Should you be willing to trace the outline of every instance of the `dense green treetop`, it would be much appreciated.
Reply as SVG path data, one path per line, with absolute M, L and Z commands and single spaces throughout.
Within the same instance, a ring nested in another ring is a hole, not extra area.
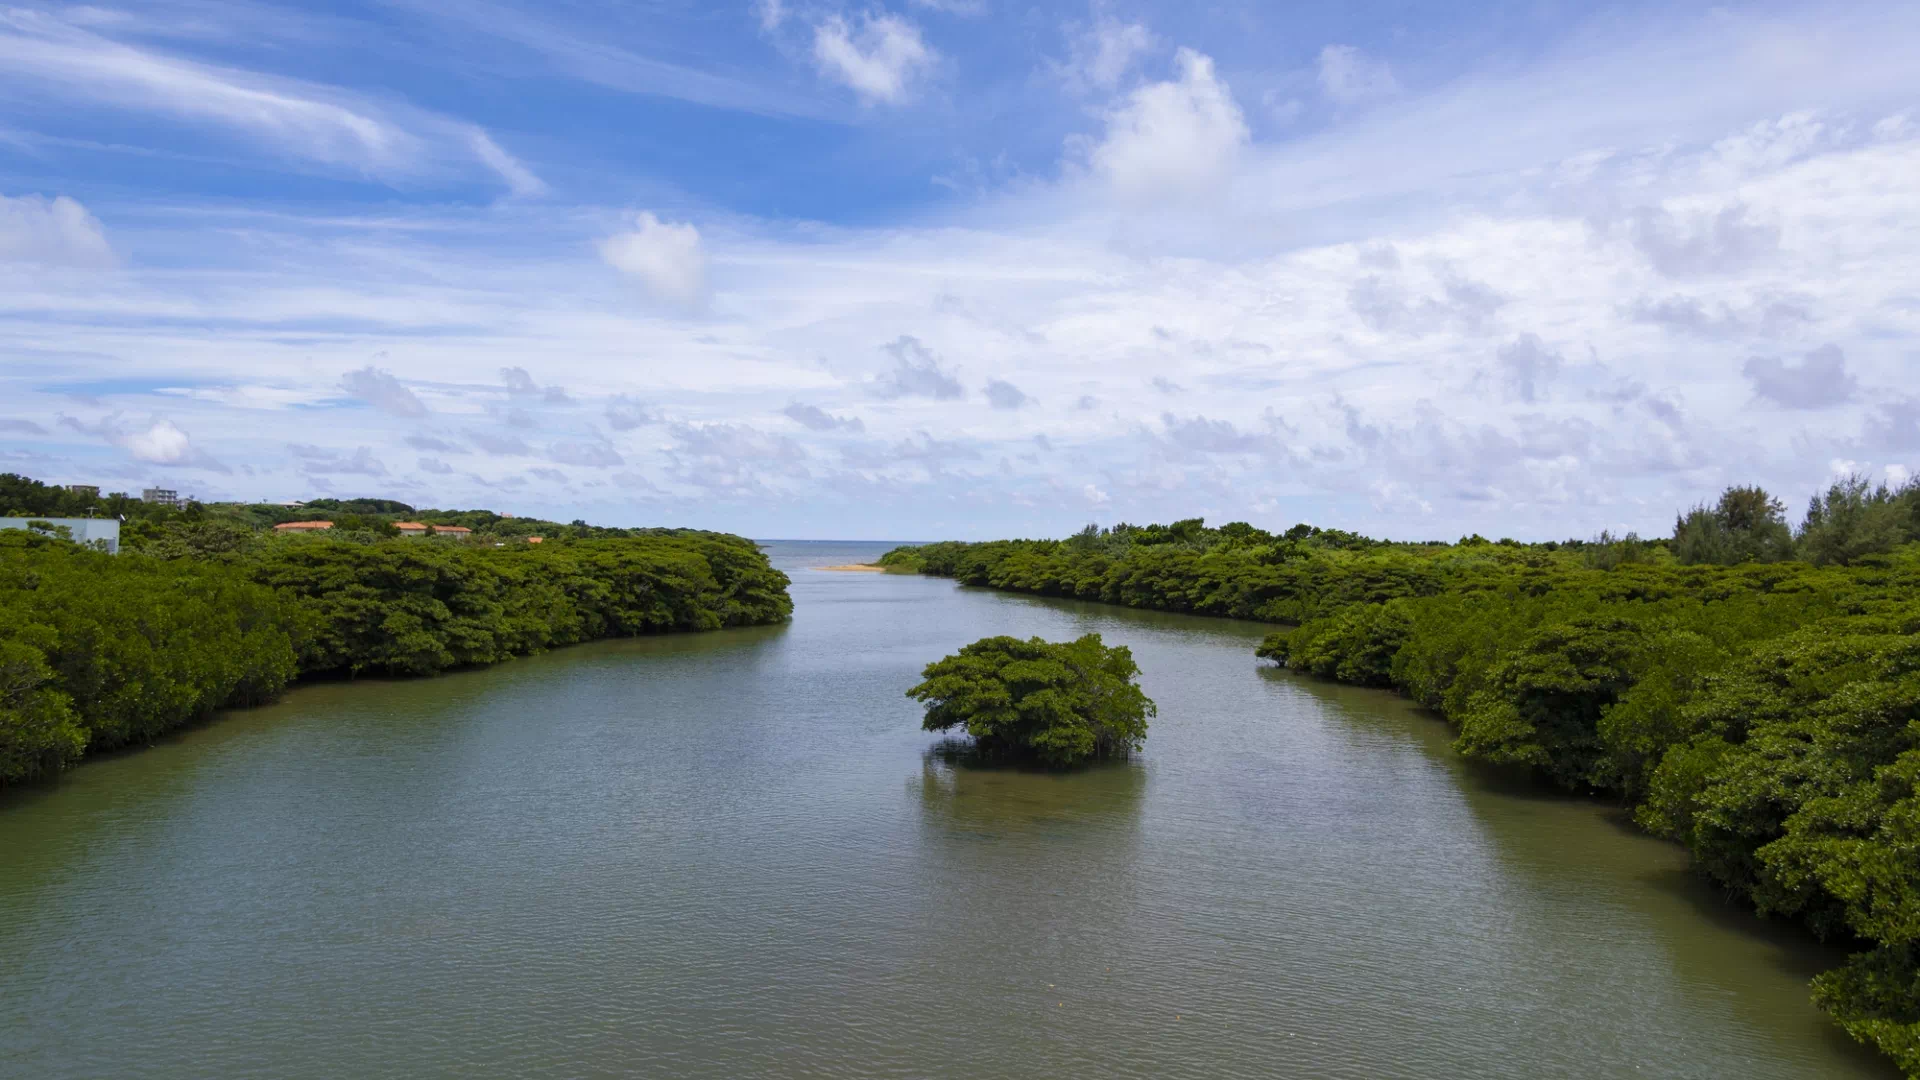
M 1059 767 L 1093 759 L 1124 756 L 1141 748 L 1155 705 L 1136 685 L 1139 670 L 1126 646 L 1106 646 L 1097 633 L 1070 642 L 1050 643 L 1036 637 L 1025 640 L 1004 636 L 981 639 L 924 668 L 923 681 L 906 692 L 927 705 L 922 727 L 930 732 L 963 728 L 983 754 L 995 758 L 1032 760 Z
M 421 674 L 497 661 L 555 646 L 607 637 L 771 623 L 791 616 L 788 579 L 746 538 L 691 530 L 602 530 L 566 527 L 543 545 L 497 539 L 466 541 L 398 537 L 378 506 L 329 513 L 337 528 L 314 534 L 278 535 L 261 523 L 194 506 L 129 520 L 118 557 L 26 530 L 0 530 L 0 784 L 56 771 L 88 752 L 149 740 L 222 707 L 266 701 L 301 674 Z M 0 477 L 0 492 L 23 493 L 49 516 L 62 512 L 61 490 Z

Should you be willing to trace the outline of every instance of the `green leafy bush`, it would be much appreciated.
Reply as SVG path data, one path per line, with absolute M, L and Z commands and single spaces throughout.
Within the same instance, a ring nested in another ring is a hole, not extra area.
M 1039 638 L 987 637 L 962 648 L 959 652 L 925 667 L 922 681 L 906 693 L 927 705 L 922 728 L 932 732 L 964 727 L 982 753 L 992 757 L 1029 758 L 1054 766 L 1129 754 L 1142 746 L 1155 705 L 1137 686 L 1138 668 L 1126 646 L 1105 646 L 1097 633 L 1070 642 L 1050 643 Z
M 719 534 L 675 532 L 500 547 L 379 538 L 366 529 L 341 538 L 260 536 L 227 524 L 188 520 L 155 529 L 141 552 L 111 556 L 25 530 L 0 531 L 0 784 L 53 772 L 91 751 L 144 742 L 221 708 L 268 701 L 301 674 L 373 672 L 416 675 L 493 662 L 554 646 L 602 638 L 777 622 L 792 614 L 786 579 L 749 540 Z

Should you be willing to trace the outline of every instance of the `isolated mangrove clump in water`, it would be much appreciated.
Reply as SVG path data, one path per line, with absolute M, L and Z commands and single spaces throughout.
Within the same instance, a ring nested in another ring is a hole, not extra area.
M 1156 706 L 1135 683 L 1140 671 L 1126 646 L 1106 647 L 1097 633 L 1064 643 L 1000 636 L 981 639 L 924 668 L 923 681 L 906 692 L 927 705 L 922 727 L 931 732 L 963 727 L 984 755 L 1001 758 L 1029 759 L 1056 766 L 1129 754 L 1141 747 Z

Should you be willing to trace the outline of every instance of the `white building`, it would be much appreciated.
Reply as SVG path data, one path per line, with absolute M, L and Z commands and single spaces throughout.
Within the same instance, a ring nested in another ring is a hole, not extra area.
M 55 535 L 58 528 L 66 527 L 73 541 L 98 547 L 110 554 L 117 554 L 120 540 L 120 522 L 114 518 L 46 518 L 9 517 L 0 519 L 0 528 L 23 529 L 33 526 L 33 531 Z

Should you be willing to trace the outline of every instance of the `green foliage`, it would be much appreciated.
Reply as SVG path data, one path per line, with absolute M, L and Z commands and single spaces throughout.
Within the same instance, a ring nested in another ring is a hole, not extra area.
M 1070 540 L 925 545 L 899 557 L 903 563 L 975 585 L 1295 624 L 1268 636 L 1256 652 L 1292 669 L 1353 683 L 1397 688 L 1448 719 L 1464 756 L 1531 769 L 1571 790 L 1608 793 L 1629 803 L 1642 827 L 1686 845 L 1700 871 L 1765 913 L 1793 918 L 1858 955 L 1815 981 L 1815 998 L 1848 1031 L 1920 1077 L 1920 543 L 1920 487 L 1887 490 L 1850 477 L 1817 498 L 1796 547 L 1818 565 L 1792 561 L 1780 504 L 1758 488 L 1735 488 L 1681 518 L 1672 542 L 1617 538 L 1521 547 L 1470 536 L 1457 545 L 1329 545 L 1307 530 L 1244 544 L 1203 532 L 1199 543 L 1139 545 L 1132 535 L 1089 530 Z
M 1006 636 L 981 639 L 924 668 L 922 681 L 906 693 L 927 705 L 922 727 L 931 732 L 963 727 L 983 753 L 996 757 L 1032 759 L 1060 767 L 1095 758 L 1127 755 L 1141 747 L 1155 706 L 1135 684 L 1139 670 L 1126 646 L 1107 647 L 1096 633 L 1067 643 L 1050 643 L 1036 637 L 1025 641 Z
M 604 538 L 502 546 L 383 538 L 375 527 L 288 538 L 264 534 L 230 519 L 184 515 L 139 521 L 130 552 L 114 557 L 29 530 L 0 530 L 0 784 L 50 773 L 93 751 L 147 741 L 220 708 L 266 701 L 301 674 L 374 672 L 417 675 L 497 661 L 549 647 L 599 638 L 769 623 L 791 616 L 788 581 L 749 540 L 721 534 L 678 530 L 616 531 Z
M 1714 507 L 1699 505 L 1677 520 L 1671 547 L 1678 563 L 1732 565 L 1744 562 L 1777 562 L 1793 557 L 1793 538 L 1784 518 L 1785 505 L 1759 487 L 1729 487 Z
M 150 739 L 222 706 L 267 700 L 294 677 L 298 615 L 277 597 L 230 567 L 109 556 L 77 545 L 16 532 L 0 533 L 0 669 L 0 783 L 55 771 L 83 753 Z
M 1920 482 L 1910 482 L 1897 492 L 1883 484 L 1876 487 L 1869 480 L 1856 474 L 1837 480 L 1826 492 L 1812 497 L 1798 542 L 1802 557 L 1817 565 L 1850 565 L 1868 556 L 1885 553 L 1908 540 L 1920 540 Z

